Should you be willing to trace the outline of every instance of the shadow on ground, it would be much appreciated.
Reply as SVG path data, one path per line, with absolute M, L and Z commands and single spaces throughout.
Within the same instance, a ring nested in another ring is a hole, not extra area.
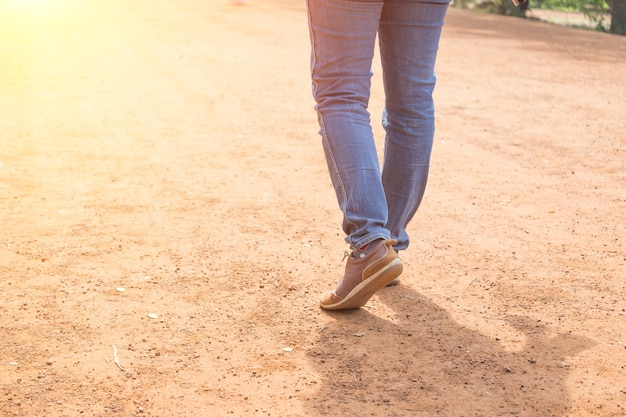
M 504 349 L 501 342 L 459 325 L 447 313 L 424 296 L 403 285 L 380 292 L 379 299 L 393 310 L 396 316 L 387 321 L 364 308 L 349 312 L 329 313 L 337 319 L 325 327 L 314 349 L 310 353 L 310 359 L 320 376 L 321 385 L 315 401 L 310 404 L 310 415 L 353 415 L 410 416 L 562 416 L 567 414 L 570 404 L 566 380 L 568 376 L 568 359 L 593 345 L 590 339 L 570 334 L 548 335 L 549 330 L 540 323 L 526 317 L 507 317 L 506 321 L 525 335 L 526 342 L 522 351 L 509 351 Z

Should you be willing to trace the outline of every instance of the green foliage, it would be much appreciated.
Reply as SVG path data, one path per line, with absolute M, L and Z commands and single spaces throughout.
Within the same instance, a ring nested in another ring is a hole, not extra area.
M 581 0 L 531 0 L 531 7 L 533 8 L 551 10 L 565 11 L 569 12 L 574 11 L 580 11 L 580 6 Z
M 472 4 L 472 8 L 479 11 L 490 13 L 506 15 L 520 17 L 524 17 L 527 9 L 527 5 L 515 6 L 512 2 L 512 0 L 474 0 L 476 1 L 468 0 L 470 1 L 465 0 L 461 2 L 457 1 L 455 3 L 460 3 L 461 7 L 465 8 Z
M 525 17 L 527 9 L 540 9 L 553 10 L 567 12 L 582 12 L 587 20 L 592 23 L 595 29 L 601 31 L 608 31 L 607 23 L 605 17 L 611 10 L 611 2 L 616 1 L 626 1 L 626 0 L 528 0 L 530 3 L 515 7 L 511 0 L 454 0 L 454 5 L 463 8 L 469 8 L 483 12 L 507 15 L 521 17 Z
M 609 6 L 605 0 L 531 0 L 531 7 L 534 8 L 552 10 L 572 12 L 575 11 L 584 11 L 589 9 L 596 10 L 609 10 Z
M 607 0 L 531 0 L 531 7 L 533 8 L 571 12 L 582 12 L 587 20 L 594 24 L 596 30 L 603 31 L 607 31 L 606 22 L 604 16 L 610 12 L 610 6 L 607 2 Z
M 610 29 L 606 27 L 604 15 L 610 11 L 610 7 L 605 0 L 587 0 L 585 5 L 582 5 L 581 9 L 587 19 L 591 22 L 595 24 L 595 30 L 606 32 Z

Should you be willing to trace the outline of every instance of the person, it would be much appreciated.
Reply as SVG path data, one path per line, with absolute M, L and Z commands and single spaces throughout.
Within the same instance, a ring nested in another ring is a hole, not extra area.
M 311 69 L 312 89 L 323 148 L 331 179 L 343 217 L 342 227 L 350 250 L 344 273 L 334 290 L 324 293 L 320 301 L 321 307 L 328 310 L 360 308 L 378 291 L 393 281 L 402 273 L 403 267 L 398 252 L 409 247 L 409 237 L 406 229 L 421 203 L 427 180 L 434 133 L 434 105 L 432 96 L 436 80 L 434 66 L 449 0 L 306 0 L 311 46 Z M 372 65 L 377 35 L 380 54 L 385 99 L 383 117 L 385 140 L 382 169 L 379 162 L 368 110 L 372 72 Z

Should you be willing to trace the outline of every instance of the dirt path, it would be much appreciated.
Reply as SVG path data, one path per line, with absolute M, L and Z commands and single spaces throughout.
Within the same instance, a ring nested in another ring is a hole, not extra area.
M 303 3 L 290 0 L 249 0 L 247 6 L 234 6 L 226 0 L 150 1 L 0 1 L 0 416 L 9 416 L 447 416 L 622 416 L 626 413 L 625 184 L 626 38 L 451 9 L 443 37 L 438 68 L 438 127 L 430 184 L 419 216 L 411 226 L 413 244 L 403 256 L 406 271 L 400 286 L 384 290 L 359 311 L 328 315 L 317 306 L 320 293 L 333 285 L 343 269 L 339 214 L 324 163 L 309 86 L 306 16 Z M 376 65 L 371 111 L 377 121 L 381 110 L 380 71 Z

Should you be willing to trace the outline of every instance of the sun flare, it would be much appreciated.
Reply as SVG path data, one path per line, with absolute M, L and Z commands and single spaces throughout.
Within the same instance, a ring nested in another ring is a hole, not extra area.
M 53 0 L 12 0 L 11 3 L 13 3 L 18 7 L 25 8 L 23 9 L 34 8 L 40 8 L 48 6 L 55 1 Z
M 68 0 L 0 0 L 0 8 L 11 9 L 22 14 L 29 14 L 40 15 L 49 13 L 54 10 L 57 10 L 61 7 L 65 6 Z

